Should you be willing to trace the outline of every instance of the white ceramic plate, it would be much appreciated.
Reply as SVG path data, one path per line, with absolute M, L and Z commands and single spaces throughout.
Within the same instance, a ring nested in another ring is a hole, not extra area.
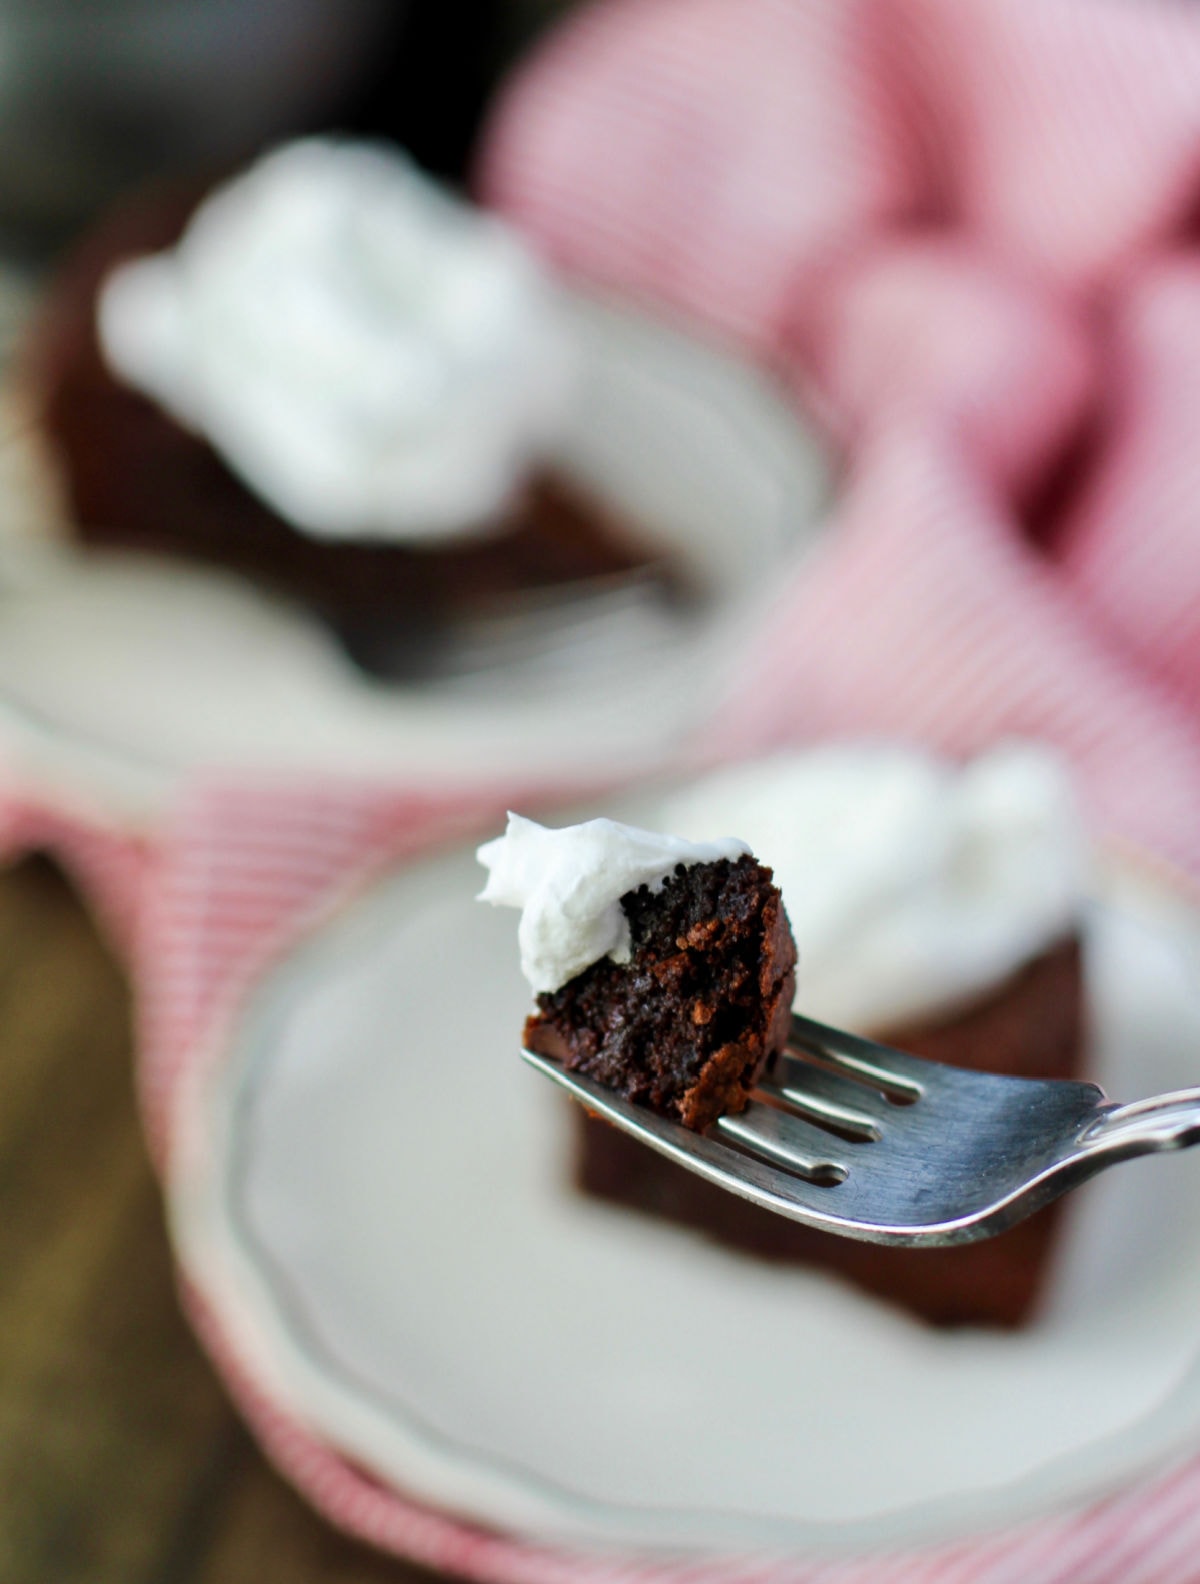
M 700 626 L 631 686 L 589 685 L 587 674 L 531 691 L 498 684 L 480 693 L 380 686 L 362 679 L 321 626 L 238 580 L 162 561 L 109 554 L 83 557 L 50 538 L 31 537 L 17 468 L 0 466 L 0 743 L 41 776 L 76 784 L 134 812 L 152 810 L 181 774 L 198 766 L 275 771 L 329 771 L 438 779 L 487 778 L 511 769 L 588 778 L 643 769 L 661 759 L 703 712 L 721 656 L 774 566 L 814 536 L 828 481 L 815 440 L 760 371 L 655 319 L 595 299 L 571 298 L 584 350 L 584 390 L 560 464 L 672 548 L 714 597 Z
M 345 909 L 268 975 L 238 1017 L 229 1058 L 188 1107 L 192 1123 L 169 1190 L 181 1256 L 258 1379 L 285 1405 L 358 1462 L 431 1504 L 524 1536 L 583 1544 L 820 1551 L 929 1540 L 1008 1523 L 1109 1490 L 1200 1439 L 1200 1153 L 1126 1164 L 1074 1197 L 1046 1312 L 1024 1333 L 934 1332 L 824 1276 L 771 1266 L 718 1249 L 694 1234 L 579 1198 L 570 1188 L 568 1103 L 520 1062 L 515 1046 L 528 995 L 516 968 L 515 915 L 473 902 L 482 873 L 466 851 L 394 875 Z M 1128 876 L 1114 879 L 1093 909 L 1087 945 L 1098 1068 L 1111 1093 L 1130 1098 L 1200 1080 L 1200 920 L 1176 899 L 1138 889 Z

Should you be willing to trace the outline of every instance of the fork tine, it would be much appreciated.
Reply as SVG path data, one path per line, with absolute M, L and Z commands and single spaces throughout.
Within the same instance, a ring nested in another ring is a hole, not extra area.
M 926 1084 L 936 1077 L 938 1065 L 858 1036 L 820 1024 L 794 1013 L 791 1020 L 790 1043 L 852 1078 L 875 1087 L 906 1104 L 922 1098 Z
M 826 1185 L 843 1181 L 849 1173 L 831 1148 L 834 1141 L 830 1134 L 784 1111 L 765 1105 L 758 1105 L 741 1114 L 721 1116 L 715 1125 L 716 1132 L 723 1139 L 748 1149 L 812 1182 Z
M 775 1103 L 783 1103 L 799 1111 L 817 1125 L 824 1125 L 868 1139 L 879 1137 L 880 1126 L 893 1107 L 880 1091 L 785 1052 L 777 1056 L 768 1081 L 759 1084 L 760 1090 Z
M 829 1209 L 830 1184 L 838 1179 L 827 1174 L 824 1181 L 801 1175 L 724 1141 L 714 1129 L 711 1135 L 689 1131 L 677 1122 L 627 1100 L 594 1081 L 563 1069 L 560 1063 L 526 1049 L 520 1053 L 525 1061 L 583 1103 L 588 1109 L 637 1137 L 641 1142 L 731 1192 L 783 1214 L 815 1224 L 833 1225 L 838 1219 Z M 824 1159 L 814 1162 L 814 1169 L 837 1172 L 840 1163 L 828 1160 L 828 1137 L 812 1130 L 818 1145 L 812 1153 Z M 871 1232 L 850 1234 L 870 1236 Z

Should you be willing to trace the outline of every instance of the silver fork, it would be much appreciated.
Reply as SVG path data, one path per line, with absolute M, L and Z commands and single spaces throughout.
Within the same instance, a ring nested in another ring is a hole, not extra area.
M 789 1041 L 742 1113 L 722 1117 L 701 1135 L 527 1049 L 523 1057 L 593 1111 L 671 1159 L 741 1197 L 807 1225 L 850 1238 L 894 1245 L 948 1245 L 993 1236 L 1110 1165 L 1141 1155 L 1200 1143 L 1200 1087 L 1126 1104 L 1114 1103 L 1093 1083 L 1023 1079 L 978 1073 L 919 1058 L 794 1014 Z

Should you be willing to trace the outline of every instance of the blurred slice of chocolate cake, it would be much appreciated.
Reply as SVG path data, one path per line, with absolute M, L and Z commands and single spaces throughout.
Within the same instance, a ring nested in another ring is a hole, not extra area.
M 1089 871 L 1081 821 L 1061 765 L 1033 745 L 1006 745 L 960 767 L 905 746 L 877 742 L 845 744 L 728 769 L 676 794 L 663 806 L 663 821 L 685 837 L 653 837 L 603 820 L 553 833 L 519 820 L 479 855 L 492 871 L 485 898 L 521 907 L 522 963 L 538 998 L 525 1032 L 531 1047 L 697 1129 L 742 1104 L 763 1066 L 786 1037 L 795 961 L 785 904 L 804 953 L 798 1007 L 811 1016 L 933 1059 L 1012 1076 L 1070 1078 L 1087 1076 L 1086 989 L 1081 935 Z M 934 1324 L 1019 1325 L 1033 1313 L 1046 1284 L 1061 1219 L 1056 1205 L 994 1239 L 945 1250 L 881 1249 L 816 1231 L 738 1199 L 575 1106 L 577 1185 L 589 1194 L 702 1232 L 742 1253 L 821 1268 Z M 774 863 L 782 894 L 741 842 L 692 847 L 685 838 L 721 828 L 738 828 Z
M 958 766 L 908 746 L 877 741 L 842 743 L 722 770 L 680 791 L 663 806 L 663 822 L 686 835 L 726 826 L 738 829 L 773 863 L 801 950 L 799 1011 L 935 1060 L 984 1071 L 1038 1078 L 1087 1077 L 1086 968 L 1081 937 L 1089 871 L 1082 822 L 1063 768 L 1048 752 L 1030 744 L 1008 744 Z M 588 1193 L 698 1230 L 742 1253 L 822 1268 L 934 1324 L 1020 1325 L 1033 1314 L 1050 1273 L 1061 1217 L 1058 1205 L 987 1241 L 947 1249 L 905 1250 L 861 1244 L 801 1226 L 726 1193 L 578 1110 L 577 1184 Z
M 452 624 L 508 609 L 524 596 L 635 575 L 669 603 L 694 592 L 642 524 L 629 522 L 560 464 L 561 440 L 579 400 L 580 346 L 559 290 L 514 231 L 429 181 L 396 148 L 332 138 L 305 138 L 283 145 L 232 177 L 137 192 L 97 223 L 52 278 L 23 350 L 22 369 L 77 537 L 92 547 L 172 556 L 229 570 L 305 605 L 331 626 L 360 665 L 383 674 Z

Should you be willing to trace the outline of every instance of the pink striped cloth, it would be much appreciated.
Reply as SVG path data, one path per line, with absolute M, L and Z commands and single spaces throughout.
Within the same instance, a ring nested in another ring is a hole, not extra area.
M 887 730 L 964 753 L 1011 732 L 1049 737 L 1070 757 L 1099 826 L 1200 881 L 1200 470 L 1193 431 L 1200 399 L 1200 8 L 1168 0 L 600 0 L 558 31 L 501 98 L 484 152 L 479 186 L 570 271 L 659 304 L 735 341 L 773 369 L 833 430 L 847 459 L 835 518 L 822 545 L 779 591 L 713 732 L 735 753 L 832 733 Z M 52 845 L 65 855 L 131 954 L 140 994 L 142 1100 L 155 1155 L 165 1167 L 183 1124 L 184 1076 L 221 1055 L 220 1031 L 238 999 L 279 952 L 382 866 L 491 821 L 516 787 L 436 797 L 336 782 L 198 785 L 153 846 L 110 828 L 91 811 L 0 788 L 0 846 Z M 1114 1498 L 1022 1528 L 920 1552 L 844 1559 L 679 1559 L 574 1555 L 474 1529 L 378 1484 L 274 1404 L 241 1364 L 238 1342 L 183 1273 L 194 1322 L 269 1455 L 332 1521 L 374 1543 L 467 1578 L 537 1584 L 1192 1584 L 1200 1579 L 1200 1459 L 1186 1461 Z
M 886 730 L 966 753 L 1005 733 L 1049 737 L 1072 759 L 1096 823 L 1197 878 L 1200 870 L 1200 455 L 1192 438 L 1200 374 L 1200 10 L 1175 0 L 599 0 L 549 39 L 499 104 L 479 172 L 481 194 L 521 223 L 569 271 L 664 306 L 738 342 L 779 372 L 840 437 L 846 462 L 840 502 L 824 548 L 778 593 L 759 643 L 736 678 L 724 718 L 730 752 L 832 733 Z

